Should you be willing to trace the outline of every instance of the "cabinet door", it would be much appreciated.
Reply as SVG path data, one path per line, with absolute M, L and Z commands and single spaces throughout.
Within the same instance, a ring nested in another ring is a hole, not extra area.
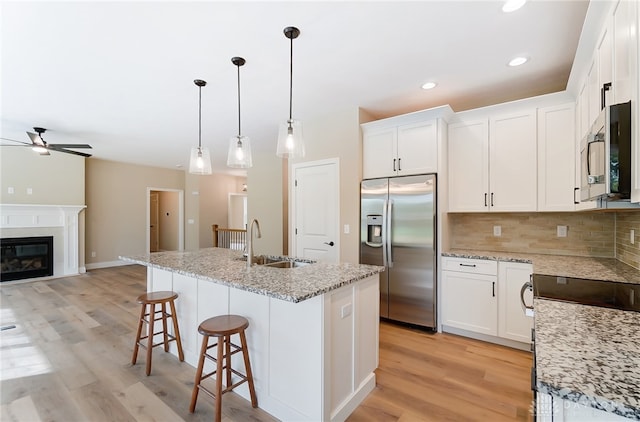
M 533 318 L 526 316 L 523 308 L 521 304 L 520 292 L 523 284 L 529 282 L 532 271 L 532 265 L 530 264 L 507 262 L 498 262 L 498 301 L 499 305 L 498 324 L 498 336 L 526 343 L 531 343 L 531 329 L 533 326 Z M 532 304 L 532 291 L 528 290 L 525 293 L 525 300 L 527 304 Z
M 394 176 L 396 172 L 394 168 L 394 160 L 396 156 L 397 130 L 394 126 L 393 128 L 387 129 L 372 133 L 368 133 L 363 136 L 363 179 Z
M 633 49 L 637 47 L 635 36 L 636 27 L 635 29 L 634 21 L 636 2 L 626 1 L 619 1 L 615 7 L 613 13 L 613 29 L 614 33 L 613 52 L 614 57 L 613 74 L 613 102 L 617 104 L 626 102 L 632 99 L 633 86 L 632 69 Z
M 489 335 L 497 335 L 497 276 L 482 275 L 447 271 L 442 271 L 442 309 L 443 325 Z
M 537 153 L 536 140 L 536 110 L 529 112 L 491 118 L 489 125 L 489 155 L 490 207 L 491 211 L 537 211 L 537 168 L 536 157 Z
M 489 144 L 488 135 L 488 120 L 482 120 L 457 123 L 449 125 L 448 132 L 448 166 L 449 188 L 449 212 L 488 211 L 489 160 L 488 153 Z
M 427 122 L 423 122 L 416 124 L 400 126 L 398 129 L 397 141 L 398 175 L 406 175 L 430 173 L 436 173 L 438 169 L 437 120 L 432 120 Z
M 594 123 L 598 116 L 600 111 L 600 89 L 598 75 L 598 70 L 596 60 L 594 57 L 590 66 L 589 71 L 587 75 L 587 78 L 589 105 L 588 124 L 589 128 Z
M 611 25 L 608 23 L 600 39 L 597 50 L 598 62 L 598 71 L 599 89 L 602 89 L 604 85 L 613 81 L 613 49 Z M 613 85 L 610 89 L 604 92 L 604 105 L 609 105 L 613 104 Z M 600 105 L 600 110 L 603 105 L 601 100 Z
M 538 211 L 574 211 L 576 194 L 575 165 L 576 161 L 574 103 L 568 103 L 562 105 L 538 109 L 538 167 L 537 171 L 538 179 Z

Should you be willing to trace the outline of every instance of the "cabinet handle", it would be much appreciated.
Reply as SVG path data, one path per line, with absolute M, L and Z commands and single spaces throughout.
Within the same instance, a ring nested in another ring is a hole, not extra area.
M 491 202 L 490 204 L 492 208 L 494 205 L 494 194 L 492 191 L 491 196 Z
M 401 171 L 401 158 L 398 158 L 398 171 Z
M 611 86 L 611 82 L 607 83 L 605 83 L 601 89 L 601 109 L 604 109 L 605 107 L 605 95 L 606 91 L 610 90 Z
M 576 192 L 579 191 L 580 188 L 579 187 L 575 187 L 574 190 L 574 204 L 580 204 L 580 202 L 578 201 L 576 201 Z
M 396 169 L 396 160 L 394 157 L 393 162 L 393 170 L 395 173 Z
M 495 282 L 492 282 L 492 297 L 495 297 Z
M 488 194 L 486 192 L 484 195 L 484 205 L 486 208 L 487 204 L 487 198 Z
M 476 264 L 467 264 L 461 263 L 458 265 L 465 267 L 471 267 L 475 268 L 476 266 Z

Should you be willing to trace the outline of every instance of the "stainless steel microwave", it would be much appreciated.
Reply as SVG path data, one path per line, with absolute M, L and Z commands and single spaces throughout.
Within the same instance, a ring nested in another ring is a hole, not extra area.
M 608 201 L 623 200 L 629 200 L 631 191 L 631 102 L 628 102 L 604 107 L 587 135 L 581 142 L 580 152 L 581 170 L 581 201 L 604 200 Z

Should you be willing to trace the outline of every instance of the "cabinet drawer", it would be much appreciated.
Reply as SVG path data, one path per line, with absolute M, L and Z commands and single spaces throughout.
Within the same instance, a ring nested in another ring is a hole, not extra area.
M 478 274 L 497 275 L 497 261 L 491 260 L 448 257 L 443 257 L 442 262 L 443 270 Z

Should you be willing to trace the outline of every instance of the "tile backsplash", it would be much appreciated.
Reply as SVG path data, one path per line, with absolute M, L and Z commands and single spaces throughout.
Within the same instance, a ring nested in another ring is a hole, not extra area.
M 632 211 L 628 212 L 616 212 L 616 257 L 621 261 L 636 268 L 640 269 L 640 211 Z M 632 244 L 630 234 L 632 229 L 634 232 L 634 241 Z
M 497 251 L 580 256 L 615 257 L 616 245 L 616 212 L 577 212 L 575 213 L 455 213 L 449 214 L 450 246 L 454 248 Z M 557 226 L 567 226 L 566 237 L 557 237 Z M 493 236 L 496 225 L 500 227 L 501 236 Z M 638 258 L 638 249 L 636 248 L 634 257 Z

